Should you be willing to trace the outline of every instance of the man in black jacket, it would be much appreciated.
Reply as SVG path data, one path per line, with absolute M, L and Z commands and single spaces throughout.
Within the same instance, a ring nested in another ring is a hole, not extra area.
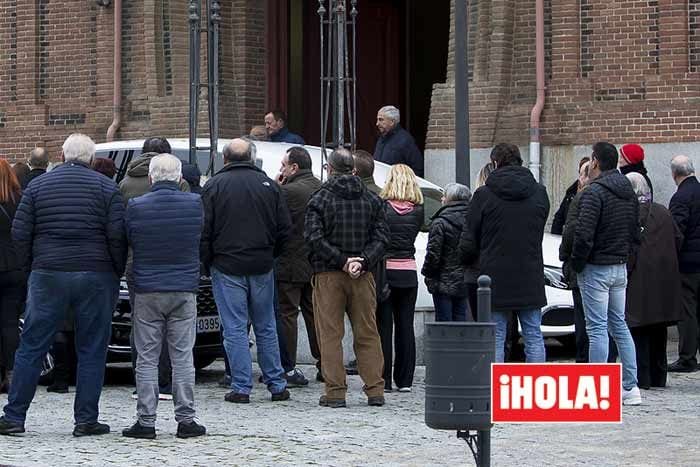
M 74 312 L 78 366 L 76 395 L 74 437 L 109 433 L 110 426 L 98 422 L 99 402 L 104 376 L 107 348 L 111 332 L 111 320 L 118 296 L 119 279 L 124 271 L 127 250 L 124 223 L 124 204 L 116 183 L 90 168 L 95 152 L 94 142 L 86 135 L 72 134 L 63 145 L 64 164 L 49 173 L 34 180 L 24 193 L 14 219 L 12 232 L 18 254 L 27 261 L 27 269 L 31 270 L 28 287 L 27 310 L 20 346 L 16 353 L 13 380 L 4 417 L 0 418 L 0 434 L 23 433 L 26 414 L 35 393 L 41 370 L 40 364 L 52 342 L 58 326 L 70 310 Z
M 312 161 L 307 149 L 297 146 L 289 149 L 283 157 L 279 178 L 283 195 L 286 200 L 293 224 L 285 250 L 278 260 L 276 268 L 276 275 L 279 299 L 280 317 L 288 354 L 292 368 L 292 374 L 287 373 L 287 381 L 306 380 L 300 370 L 296 369 L 298 318 L 300 309 L 304 319 L 311 353 L 317 361 L 317 380 L 322 381 L 320 360 L 321 356 L 317 341 L 314 321 L 311 280 L 312 272 L 308 257 L 308 249 L 303 238 L 306 207 L 313 193 L 321 187 L 321 182 L 312 174 Z
M 670 211 L 676 223 L 684 238 L 679 255 L 679 267 L 681 271 L 683 319 L 678 323 L 679 339 L 679 358 L 668 367 L 668 371 L 677 372 L 692 372 L 698 369 L 697 359 L 700 318 L 700 313 L 698 309 L 700 305 L 700 184 L 697 180 L 692 162 L 687 156 L 680 155 L 673 158 L 671 165 L 672 175 L 678 189 L 671 199 L 670 204 Z
M 545 361 L 545 350 L 541 327 L 541 309 L 546 303 L 542 250 L 544 230 L 550 206 L 545 187 L 537 182 L 530 171 L 522 165 L 522 159 L 516 145 L 501 143 L 492 150 L 490 158 L 495 167 L 483 186 L 474 193 L 460 241 L 460 251 L 464 264 L 471 264 L 479 257 L 480 273 L 490 276 L 492 280 L 492 294 L 493 316 L 496 323 L 496 362 L 503 362 L 505 341 L 509 315 L 516 312 L 520 322 L 525 343 L 526 362 L 536 363 Z
M 614 145 L 604 142 L 594 144 L 589 170 L 592 181 L 579 199 L 578 216 L 571 255 L 571 266 L 577 273 L 577 281 L 581 290 L 589 342 L 589 363 L 607 363 L 609 350 L 608 331 L 616 343 L 623 366 L 623 405 L 641 405 L 641 397 L 637 382 L 637 370 L 635 346 L 625 319 L 625 309 L 627 278 L 626 266 L 629 256 L 640 242 L 639 217 L 639 203 L 629 180 L 617 170 L 618 154 Z
M 26 177 L 20 180 L 22 190 L 24 190 L 32 180 L 46 173 L 49 162 L 48 152 L 44 148 L 38 147 L 32 150 L 27 160 L 27 163 L 31 170 L 29 172 Z
M 422 177 L 424 173 L 424 159 L 411 134 L 400 125 L 400 110 L 393 106 L 384 106 L 378 112 L 376 126 L 380 134 L 380 136 L 376 144 L 374 155 L 374 160 L 391 165 L 402 163 L 411 167 L 417 176 Z
M 237 403 L 249 403 L 249 396 L 252 389 L 252 363 L 248 343 L 247 323 L 250 318 L 256 337 L 258 359 L 263 375 L 263 380 L 271 393 L 273 402 L 290 399 L 281 364 L 274 310 L 274 259 L 281 254 L 291 228 L 289 213 L 279 186 L 254 165 L 254 143 L 235 138 L 223 151 L 225 165 L 205 186 L 202 192 L 205 220 L 200 249 L 200 257 L 205 267 L 211 270 L 214 297 L 224 328 L 224 344 L 232 373 L 231 392 L 226 395 L 225 401 Z
M 316 324 L 321 353 L 322 371 L 326 386 L 325 394 L 320 398 L 319 405 L 329 407 L 344 407 L 347 388 L 343 360 L 342 340 L 344 333 L 344 315 L 348 313 L 353 329 L 353 337 L 360 375 L 364 382 L 369 405 L 376 406 L 384 405 L 383 357 L 376 322 L 376 297 L 374 276 L 370 272 L 383 257 L 389 241 L 384 204 L 378 196 L 368 191 L 359 177 L 353 175 L 353 158 L 348 150 L 339 149 L 332 152 L 327 163 L 328 181 L 312 196 L 307 208 L 304 236 L 310 250 L 310 260 L 313 270 L 313 300 Z

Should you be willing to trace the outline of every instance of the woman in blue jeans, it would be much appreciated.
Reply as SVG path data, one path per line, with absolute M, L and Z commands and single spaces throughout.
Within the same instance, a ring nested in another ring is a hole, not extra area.
M 425 281 L 428 291 L 432 294 L 435 307 L 435 321 L 472 321 L 472 315 L 469 311 L 468 296 L 468 272 L 475 276 L 478 272 L 472 271 L 463 264 L 456 253 L 472 194 L 466 186 L 456 183 L 451 183 L 446 186 L 442 202 L 443 206 L 432 218 L 425 261 L 421 272 L 425 277 Z

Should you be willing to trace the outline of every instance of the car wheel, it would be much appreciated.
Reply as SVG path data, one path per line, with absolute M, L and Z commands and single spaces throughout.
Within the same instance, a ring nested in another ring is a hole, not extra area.
M 194 365 L 196 370 L 201 370 L 212 364 L 216 359 L 216 357 L 214 356 L 195 356 L 194 359 Z

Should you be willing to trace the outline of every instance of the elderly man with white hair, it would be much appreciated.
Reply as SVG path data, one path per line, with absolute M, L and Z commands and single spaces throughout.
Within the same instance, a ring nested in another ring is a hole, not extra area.
M 374 160 L 391 165 L 402 163 L 411 167 L 417 176 L 423 177 L 424 171 L 424 167 L 423 156 L 416 144 L 414 139 L 408 131 L 401 127 L 400 122 L 400 110 L 393 106 L 384 106 L 378 112 L 376 126 L 380 134 L 380 136 L 376 144 L 374 155 Z
M 167 345 L 171 361 L 173 394 L 178 438 L 186 438 L 204 435 L 207 430 L 195 421 L 194 396 L 195 375 L 192 350 L 195 342 L 196 296 L 200 276 L 199 245 L 203 223 L 203 210 L 200 195 L 182 192 L 178 188 L 182 177 L 182 162 L 171 154 L 162 154 L 151 158 L 149 166 L 150 193 L 129 200 L 126 216 L 126 229 L 133 255 L 134 308 L 133 313 L 134 341 L 138 354 L 135 372 L 138 398 L 136 423 L 122 432 L 125 437 L 152 439 L 156 436 L 155 427 L 158 398 L 158 366 L 162 345 Z
M 113 181 L 90 168 L 95 152 L 95 143 L 86 135 L 72 134 L 63 145 L 63 164 L 52 171 L 35 179 L 24 192 L 13 223 L 12 234 L 19 254 L 30 271 L 25 321 L 20 346 L 16 353 L 12 386 L 0 425 L 0 435 L 23 433 L 26 414 L 35 393 L 41 370 L 41 362 L 53 341 L 58 326 L 71 308 L 74 314 L 77 361 L 77 380 L 74 410 L 75 424 L 73 435 L 77 437 L 110 433 L 109 425 L 98 423 L 99 403 L 104 377 L 107 348 L 111 332 L 111 317 L 117 301 L 119 280 L 124 270 L 127 252 L 124 225 L 124 206 L 121 194 Z

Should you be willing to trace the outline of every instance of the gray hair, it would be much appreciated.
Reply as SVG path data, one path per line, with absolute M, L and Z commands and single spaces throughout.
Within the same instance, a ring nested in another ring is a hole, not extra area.
M 684 155 L 679 155 L 674 157 L 671 161 L 671 168 L 672 174 L 674 178 L 679 177 L 684 177 L 692 175 L 695 173 L 695 170 L 691 159 Z
M 46 169 L 49 164 L 49 160 L 48 153 L 44 148 L 38 147 L 32 150 L 29 155 L 27 162 L 29 166 L 33 169 Z
M 400 113 L 399 109 L 394 106 L 388 105 L 390 106 L 385 106 L 380 109 L 378 113 L 383 114 L 388 118 L 392 120 L 398 124 L 400 121 Z
M 62 147 L 65 162 L 68 162 L 76 160 L 85 163 L 90 164 L 95 154 L 95 143 L 91 138 L 83 134 L 75 133 L 69 136 L 65 141 Z
M 445 186 L 445 193 L 444 197 L 446 202 L 455 201 L 471 201 L 472 194 L 468 187 L 462 184 L 456 183 L 450 183 Z
M 182 176 L 182 163 L 180 159 L 170 154 L 160 154 L 152 158 L 149 164 L 149 176 L 152 183 L 163 181 L 168 181 L 179 182 Z
M 333 173 L 340 175 L 344 175 L 351 174 L 354 168 L 354 159 L 350 151 L 344 148 L 337 148 L 331 152 L 331 153 L 328 157 L 328 164 L 331 168 Z
M 631 183 L 632 187 L 640 202 L 649 202 L 651 198 L 651 190 L 648 183 L 642 175 L 636 172 L 629 172 L 626 176 Z

